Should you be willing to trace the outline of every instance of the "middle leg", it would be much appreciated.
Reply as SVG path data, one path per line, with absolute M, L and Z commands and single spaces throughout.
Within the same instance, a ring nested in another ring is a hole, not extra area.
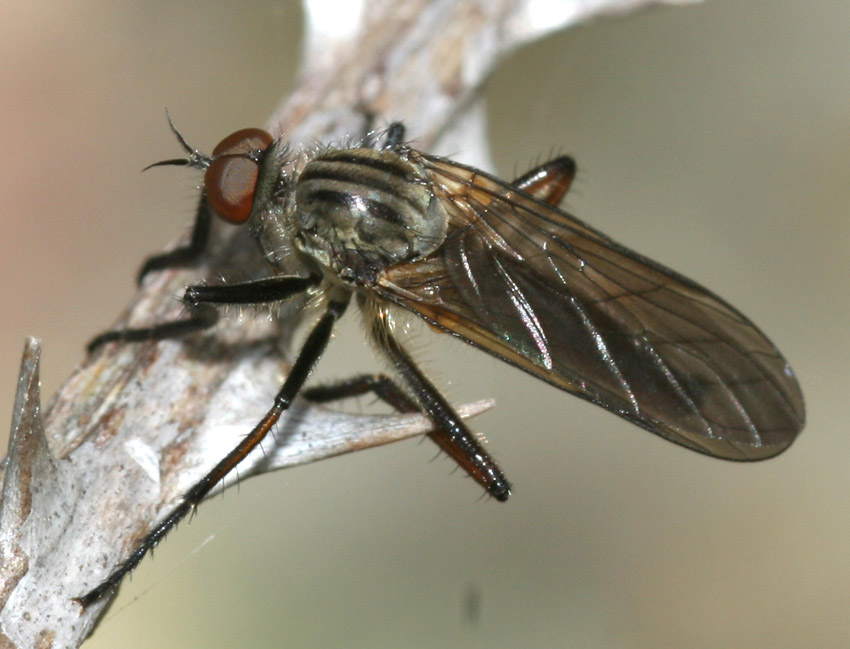
M 277 395 L 271 408 L 263 418 L 238 445 L 186 492 L 178 505 L 145 536 L 125 561 L 117 566 L 99 585 L 75 600 L 85 608 L 96 601 L 119 584 L 125 576 L 135 568 L 149 551 L 153 549 L 172 528 L 199 504 L 212 489 L 221 480 L 260 443 L 299 393 L 309 375 L 323 353 L 331 337 L 333 327 L 346 309 L 347 301 L 330 301 L 325 313 L 309 334 L 290 372 Z

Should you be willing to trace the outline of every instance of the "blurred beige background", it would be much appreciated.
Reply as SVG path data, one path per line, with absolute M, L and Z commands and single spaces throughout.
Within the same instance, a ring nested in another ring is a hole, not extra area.
M 525 49 L 507 62 L 487 87 L 498 171 L 506 177 L 555 151 L 575 154 L 582 170 L 568 208 L 612 236 L 709 286 L 751 316 L 784 351 L 801 378 L 809 411 L 807 430 L 786 455 L 759 465 L 730 464 L 682 450 L 463 346 L 424 333 L 416 340 L 420 358 L 455 400 L 495 396 L 501 407 L 476 422 L 516 486 L 507 505 L 487 501 L 426 443 L 407 442 L 253 480 L 207 504 L 138 569 L 87 648 L 350 647 L 837 648 L 850 647 L 850 380 L 848 273 L 850 266 L 850 3 L 761 0 L 713 0 L 698 6 L 666 8 L 574 29 Z M 178 154 L 162 113 L 166 105 L 190 141 L 207 150 L 223 135 L 242 126 L 262 124 L 292 80 L 301 18 L 297 3 L 13 1 L 0 3 L 0 136 L 4 143 L 0 174 L 1 305 L 0 409 L 9 422 L 21 347 L 28 333 L 43 339 L 43 387 L 48 397 L 80 359 L 85 341 L 112 321 L 134 292 L 133 278 L 140 261 L 175 237 L 192 217 L 195 177 L 180 170 L 138 173 L 145 164 Z M 322 368 L 321 377 L 340 377 L 375 367 L 351 317 Z

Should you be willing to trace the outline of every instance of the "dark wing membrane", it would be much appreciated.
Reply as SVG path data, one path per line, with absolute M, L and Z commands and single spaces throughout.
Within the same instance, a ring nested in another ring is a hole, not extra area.
M 740 460 L 756 460 L 774 456 L 789 446 L 804 424 L 804 401 L 793 371 L 772 343 L 740 312 L 690 280 L 619 245 L 583 223 L 493 177 L 451 161 L 410 152 L 431 177 L 434 192 L 451 217 L 446 244 L 426 259 L 389 268 L 379 280 L 378 293 L 430 322 L 556 386 L 587 399 L 674 442 L 717 457 Z

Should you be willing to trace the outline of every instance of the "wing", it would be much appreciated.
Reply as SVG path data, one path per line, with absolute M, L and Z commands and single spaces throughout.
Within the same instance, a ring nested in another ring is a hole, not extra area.
M 692 281 L 621 246 L 582 222 L 483 172 L 447 160 L 411 151 L 411 160 L 422 165 L 433 184 L 433 191 L 449 215 L 449 231 L 444 245 L 426 259 L 389 268 L 378 280 L 378 293 L 442 329 L 558 387 L 578 395 L 678 444 L 713 456 L 738 460 L 756 460 L 774 456 L 789 446 L 805 423 L 803 397 L 792 369 L 767 337 L 739 311 Z

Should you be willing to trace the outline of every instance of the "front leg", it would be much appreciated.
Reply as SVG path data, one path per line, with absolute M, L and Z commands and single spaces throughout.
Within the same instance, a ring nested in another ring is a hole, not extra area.
M 211 227 L 211 211 L 205 194 L 202 190 L 197 209 L 190 242 L 185 246 L 177 248 L 168 252 L 152 256 L 145 261 L 137 276 L 137 283 L 140 285 L 147 274 L 156 271 L 178 266 L 187 266 L 196 263 L 206 249 Z
M 90 353 L 104 344 L 111 342 L 137 342 L 175 338 L 207 329 L 215 325 L 220 317 L 216 305 L 240 305 L 270 303 L 284 301 L 313 287 L 317 286 L 320 281 L 320 277 L 276 277 L 237 284 L 217 286 L 195 285 L 187 287 L 183 300 L 190 314 L 188 318 L 154 325 L 150 327 L 114 330 L 102 333 L 91 340 L 87 347 Z

